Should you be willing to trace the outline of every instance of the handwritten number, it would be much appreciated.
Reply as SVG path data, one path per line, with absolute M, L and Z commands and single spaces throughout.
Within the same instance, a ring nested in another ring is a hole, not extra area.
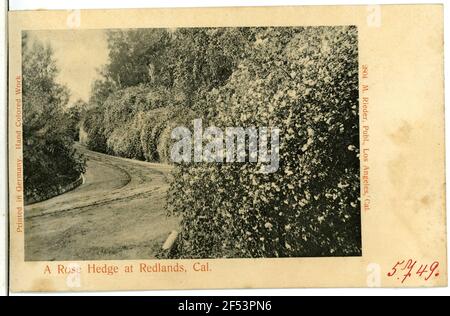
M 433 262 L 430 267 L 430 274 L 425 279 L 426 281 L 432 277 L 434 274 L 436 277 L 440 275 L 439 274 L 438 272 L 435 273 L 436 270 L 439 266 L 439 262 Z
M 395 265 L 392 269 L 392 271 L 387 274 L 390 278 L 391 277 L 396 274 L 397 270 L 397 267 L 403 264 L 404 263 L 404 259 L 403 261 L 400 261 L 395 264 Z
M 419 274 L 417 275 L 422 276 L 423 273 L 427 273 L 428 272 L 427 269 L 428 265 L 426 263 L 425 267 L 422 263 L 420 267 L 417 271 L 416 274 Z
M 438 267 L 440 266 L 438 261 L 433 262 L 430 266 L 427 264 L 420 264 L 420 266 L 417 270 L 418 262 L 412 259 L 408 259 L 407 261 L 403 260 L 404 261 L 398 261 L 387 274 L 388 277 L 393 277 L 399 271 L 405 271 L 402 278 L 397 276 L 397 280 L 401 279 L 401 283 L 404 283 L 408 278 L 412 277 L 413 272 L 420 277 L 425 277 L 424 280 L 427 281 L 432 277 L 438 277 L 439 275 Z

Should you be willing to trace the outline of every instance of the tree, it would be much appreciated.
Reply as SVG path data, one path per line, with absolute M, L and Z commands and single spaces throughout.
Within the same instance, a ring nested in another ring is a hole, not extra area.
M 167 30 L 163 29 L 133 29 L 131 30 L 116 30 L 108 31 L 107 36 L 110 62 L 105 68 L 105 76 L 110 79 L 120 88 L 124 88 L 154 81 L 158 78 L 159 81 L 165 81 L 161 78 L 165 74 L 160 71 L 165 62 L 165 51 L 170 42 L 171 36 Z
M 71 136 L 75 141 L 79 141 L 79 130 L 82 119 L 85 115 L 87 108 L 87 103 L 81 99 L 78 99 L 77 101 L 68 108 L 65 108 L 65 114 L 67 117 L 68 128 L 70 132 Z
M 165 159 L 167 150 L 159 147 L 167 147 L 169 142 L 159 126 L 163 123 L 168 125 L 180 121 L 178 115 L 172 115 L 169 120 L 166 114 L 169 110 L 174 113 L 196 113 L 200 116 L 215 116 L 215 110 L 207 105 L 208 93 L 224 84 L 237 66 L 240 58 L 253 33 L 244 28 L 181 28 L 176 30 L 156 29 L 108 30 L 109 62 L 99 70 L 100 78 L 93 83 L 88 112 L 83 125 L 88 134 L 88 145 L 90 149 L 126 157 L 151 160 Z M 155 111 L 163 108 L 168 110 Z
M 57 68 L 53 56 L 53 51 L 49 45 L 45 46 L 36 40 L 31 45 L 25 31 L 22 44 L 23 52 L 23 66 L 22 70 L 23 80 L 23 129 L 24 147 L 23 151 L 24 159 L 24 175 L 25 195 L 26 199 L 35 198 L 43 198 L 53 192 L 58 191 L 60 187 L 76 179 L 84 170 L 85 163 L 82 157 L 76 153 L 73 147 L 73 131 L 70 130 L 67 116 L 63 110 L 69 99 L 69 92 L 66 87 L 56 83 Z

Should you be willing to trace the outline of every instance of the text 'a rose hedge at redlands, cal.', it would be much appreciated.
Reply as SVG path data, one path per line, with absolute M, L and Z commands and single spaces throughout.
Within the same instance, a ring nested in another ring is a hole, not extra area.
M 211 92 L 209 107 L 217 109 L 218 114 L 209 123 L 222 128 L 235 126 L 250 127 L 276 127 L 280 129 L 280 167 L 276 173 L 260 174 L 260 163 L 192 163 L 178 166 L 170 189 L 168 206 L 171 213 L 182 215 L 182 228 L 177 250 L 181 257 L 273 257 L 296 256 L 352 256 L 361 254 L 360 225 L 358 75 L 357 28 L 349 27 L 269 28 L 257 30 L 255 42 L 245 51 L 245 56 L 224 86 Z

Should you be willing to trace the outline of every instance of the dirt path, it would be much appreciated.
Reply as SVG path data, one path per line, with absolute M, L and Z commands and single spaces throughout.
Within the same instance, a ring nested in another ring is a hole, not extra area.
M 171 231 L 178 228 L 178 218 L 166 217 L 164 209 L 165 195 L 168 188 L 167 177 L 171 167 L 167 165 L 142 162 L 105 155 L 90 151 L 78 145 L 76 149 L 85 154 L 88 159 L 84 182 L 81 186 L 64 194 L 42 202 L 26 206 L 25 211 L 25 260 L 89 260 L 112 259 L 135 259 L 154 258 L 155 254 Z

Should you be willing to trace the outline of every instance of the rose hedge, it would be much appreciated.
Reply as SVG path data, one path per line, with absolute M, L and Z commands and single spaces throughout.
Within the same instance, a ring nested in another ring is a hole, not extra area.
M 355 256 L 361 254 L 359 158 L 358 73 L 357 28 L 350 27 L 267 28 L 258 30 L 254 43 L 246 50 L 245 57 L 231 76 L 226 85 L 210 93 L 208 106 L 218 111 L 212 122 L 219 127 L 280 127 L 280 166 L 277 172 L 269 174 L 259 174 L 260 163 L 211 163 L 183 164 L 176 168 L 168 195 L 168 213 L 182 216 L 182 227 L 176 253 L 182 258 L 232 257 L 337 256 Z

